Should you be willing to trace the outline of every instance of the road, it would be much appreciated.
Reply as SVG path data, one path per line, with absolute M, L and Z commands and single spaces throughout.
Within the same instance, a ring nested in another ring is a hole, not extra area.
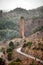
M 16 51 L 21 54 L 27 57 L 35 60 L 35 57 L 22 52 L 21 49 L 22 47 L 18 48 L 17 47 Z M 43 61 L 37 58 L 36 57 L 36 61 L 41 61 L 39 62 L 43 63 Z

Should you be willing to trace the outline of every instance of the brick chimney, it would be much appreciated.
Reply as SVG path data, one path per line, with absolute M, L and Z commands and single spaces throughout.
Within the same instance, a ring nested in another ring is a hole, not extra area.
M 21 17 L 20 20 L 20 38 L 24 38 L 24 17 Z

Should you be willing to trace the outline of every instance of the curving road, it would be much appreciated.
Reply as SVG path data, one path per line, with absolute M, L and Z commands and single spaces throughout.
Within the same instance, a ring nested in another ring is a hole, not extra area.
M 18 48 L 17 47 L 16 51 L 21 54 L 27 57 L 35 60 L 35 57 L 22 52 L 21 49 L 22 47 Z M 36 61 L 41 61 L 39 62 L 43 63 L 43 61 L 37 58 L 36 57 Z

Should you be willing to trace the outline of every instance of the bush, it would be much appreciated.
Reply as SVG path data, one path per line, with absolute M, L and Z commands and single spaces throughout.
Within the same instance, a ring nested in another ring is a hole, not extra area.
M 23 46 L 23 48 L 27 46 L 28 45 L 24 43 Z
M 5 65 L 5 60 L 1 58 L 0 59 L 0 65 Z
M 39 50 L 40 48 L 43 52 L 43 43 L 38 43 L 39 47 Z
M 8 57 L 8 60 L 12 60 L 12 52 L 14 48 L 14 45 L 12 41 L 9 43 L 9 47 L 6 52 L 7 52 L 8 56 L 7 54 Z
M 12 52 L 12 48 L 10 47 L 9 47 L 6 52 L 8 52 L 6 53 Z
M 14 61 L 8 64 L 9 65 L 22 65 L 21 62 L 14 62 Z
M 10 47 L 15 45 L 14 44 L 12 41 L 11 41 L 9 44 Z
M 14 62 L 13 61 L 8 64 L 9 65 L 14 65 Z
M 14 62 L 14 65 L 22 65 L 21 62 Z
M 9 48 L 10 46 L 13 50 L 14 48 L 14 43 L 11 41 L 9 44 Z
M 18 57 L 17 59 L 8 64 L 9 65 L 21 65 L 21 61 Z
M 23 44 L 23 48 L 28 46 L 30 48 L 32 44 L 32 42 L 28 42 Z
M 27 42 L 27 46 L 30 48 L 32 44 L 32 42 Z
M 23 41 L 26 42 L 26 40 Z
M 14 61 L 16 62 L 20 62 L 22 61 L 18 58 Z
M 12 52 L 9 52 L 7 56 L 8 56 L 8 59 L 9 61 L 12 60 Z
M 35 65 L 33 60 L 32 63 L 29 65 Z
M 19 42 L 16 42 L 16 46 L 19 46 Z
M 1 53 L 2 51 L 5 55 L 5 48 L 1 48 Z

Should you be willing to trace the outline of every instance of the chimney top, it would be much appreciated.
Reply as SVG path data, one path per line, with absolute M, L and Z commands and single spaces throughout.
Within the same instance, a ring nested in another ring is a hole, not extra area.
M 24 19 L 24 17 L 22 15 L 20 19 Z

